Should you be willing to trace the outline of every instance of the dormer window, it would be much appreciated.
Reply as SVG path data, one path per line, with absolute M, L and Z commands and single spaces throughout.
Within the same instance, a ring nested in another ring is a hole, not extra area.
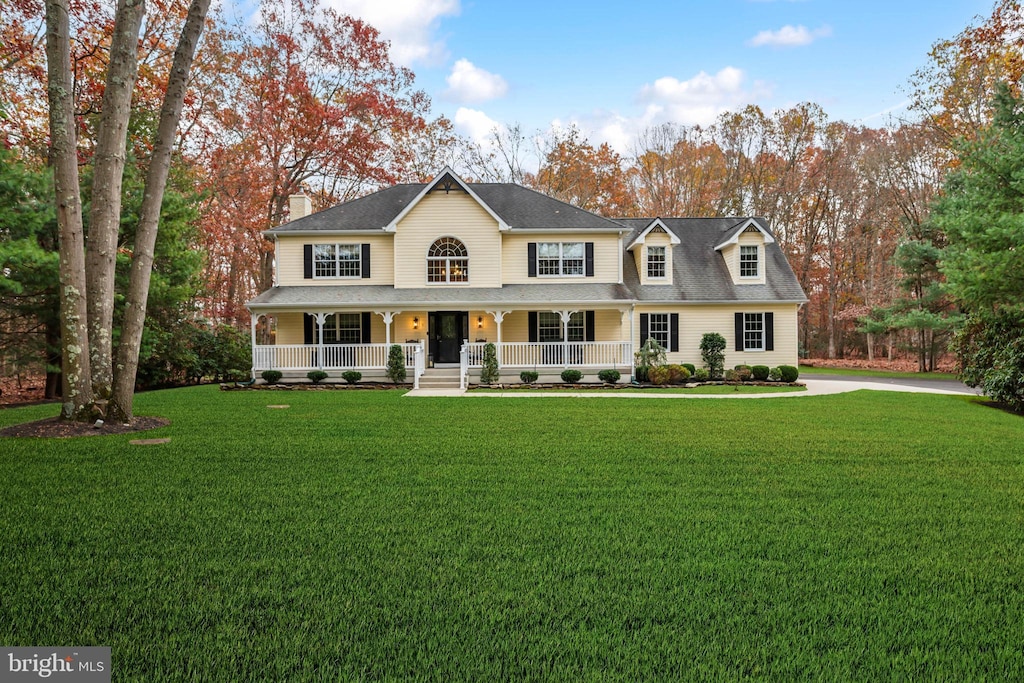
M 666 278 L 666 247 L 662 246 L 647 246 L 647 278 Z
M 427 280 L 431 283 L 463 283 L 468 282 L 468 253 L 463 243 L 452 237 L 446 237 L 436 240 L 428 251 L 427 266 Z
M 759 276 L 759 247 L 755 245 L 754 246 L 740 245 L 740 277 L 747 278 L 755 278 Z

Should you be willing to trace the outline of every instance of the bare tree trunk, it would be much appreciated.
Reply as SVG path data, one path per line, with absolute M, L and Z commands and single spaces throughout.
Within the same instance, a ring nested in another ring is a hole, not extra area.
M 61 396 L 62 373 L 60 372 L 61 358 L 61 342 L 59 321 L 50 320 L 48 315 L 45 325 L 46 371 L 44 398 L 49 399 L 54 399 Z
M 120 222 L 122 181 L 126 155 L 127 127 L 131 110 L 131 100 L 137 74 L 138 37 L 145 8 L 145 0 L 118 0 L 95 153 L 90 222 L 86 253 L 87 303 L 89 330 L 91 379 L 94 395 L 98 398 L 109 398 L 112 381 L 112 341 L 115 265 Z
M 47 71 L 48 77 L 47 90 L 50 113 L 51 157 L 53 165 L 59 241 L 60 316 L 63 378 L 62 382 L 63 396 L 61 415 L 64 419 L 89 419 L 93 410 L 93 399 L 88 351 L 84 238 L 77 161 L 77 140 L 74 112 L 68 7 L 67 0 L 45 0 Z
M 118 348 L 112 395 L 108 408 L 108 418 L 125 421 L 133 417 L 133 399 L 142 335 L 144 327 L 159 216 L 169 171 L 175 135 L 182 111 L 188 76 L 211 0 L 192 0 L 184 26 L 176 48 L 168 85 L 161 112 L 155 144 L 147 175 L 135 244 L 121 340 Z

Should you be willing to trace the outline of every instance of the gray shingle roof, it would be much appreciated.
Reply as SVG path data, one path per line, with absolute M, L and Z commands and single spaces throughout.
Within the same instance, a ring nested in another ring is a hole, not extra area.
M 264 292 L 249 302 L 248 306 L 265 307 L 305 307 L 314 308 L 342 305 L 383 306 L 403 305 L 408 306 L 427 306 L 457 304 L 504 305 L 589 303 L 593 304 L 621 302 L 628 305 L 633 299 L 630 289 L 615 283 L 575 284 L 512 284 L 497 288 L 452 287 L 448 286 L 397 289 L 389 285 L 323 286 L 300 286 L 276 287 Z
M 568 230 L 586 229 L 601 230 L 623 230 L 622 226 L 616 222 L 578 208 L 519 185 L 508 183 L 479 183 L 468 185 L 510 228 Z M 268 231 L 271 235 L 301 231 L 339 231 L 384 229 L 424 188 L 425 184 L 400 184 L 312 214 Z

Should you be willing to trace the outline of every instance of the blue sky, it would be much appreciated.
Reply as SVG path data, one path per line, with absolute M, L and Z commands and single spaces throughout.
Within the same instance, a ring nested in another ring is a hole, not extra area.
M 324 0 L 327 4 L 374 24 L 392 44 L 393 59 L 415 71 L 418 85 L 432 97 L 434 114 L 448 115 L 460 133 L 480 139 L 492 126 L 520 123 L 527 132 L 576 123 L 592 141 L 607 141 L 624 152 L 639 129 L 657 123 L 706 124 L 723 111 L 755 103 L 768 112 L 806 101 L 818 103 L 831 118 L 881 127 L 888 111 L 899 114 L 908 97 L 905 88 L 909 76 L 927 62 L 927 52 L 936 40 L 954 36 L 977 17 L 990 15 L 993 0 L 719 0 L 715 2 L 655 2 L 644 0 L 599 3 L 564 0 L 497 2 L 481 0 Z

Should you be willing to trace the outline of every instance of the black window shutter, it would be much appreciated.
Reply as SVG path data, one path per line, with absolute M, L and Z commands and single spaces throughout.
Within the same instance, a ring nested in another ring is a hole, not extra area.
M 361 278 L 366 279 L 371 277 L 370 262 L 370 244 L 366 243 L 361 244 Z
M 744 322 L 743 313 L 737 312 L 735 315 L 735 351 L 744 351 Z
M 304 279 L 311 279 L 313 276 L 313 244 L 304 244 Z
M 670 352 L 679 352 L 679 313 L 672 313 L 670 316 Z
M 585 273 L 587 277 L 594 277 L 594 242 L 585 242 L 585 257 L 586 267 Z
M 528 311 L 529 342 L 538 342 L 538 315 L 536 311 Z
M 314 318 L 311 314 L 303 313 L 304 333 L 304 344 L 315 344 L 316 342 Z
M 774 316 L 773 312 L 764 312 L 764 347 L 766 351 L 774 351 Z
M 531 241 L 528 245 L 528 277 L 537 277 L 537 243 Z
M 367 344 L 371 343 L 371 326 L 372 320 L 370 312 L 362 312 L 361 317 L 361 339 L 362 343 Z
M 649 336 L 649 314 L 645 313 L 640 313 L 640 341 L 641 345 L 645 344 Z
M 596 325 L 595 324 L 595 311 L 591 310 L 585 311 L 585 341 L 591 342 L 595 340 Z

